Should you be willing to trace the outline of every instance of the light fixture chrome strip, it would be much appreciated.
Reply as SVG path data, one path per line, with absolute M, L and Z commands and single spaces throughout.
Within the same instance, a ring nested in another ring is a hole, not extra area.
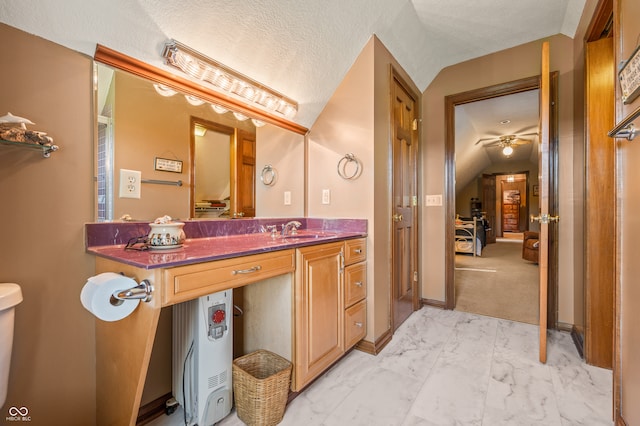
M 251 102 L 273 113 L 277 113 L 290 119 L 296 115 L 299 106 L 296 102 L 250 78 L 223 65 L 215 60 L 211 59 L 175 40 L 171 40 L 165 46 L 162 55 L 165 59 L 167 64 L 176 68 L 196 79 L 208 83 L 216 89 L 239 97 L 246 101 Z

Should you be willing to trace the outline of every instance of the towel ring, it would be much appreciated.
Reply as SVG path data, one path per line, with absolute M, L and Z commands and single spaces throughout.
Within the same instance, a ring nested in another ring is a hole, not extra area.
M 261 177 L 260 178 L 264 185 L 269 186 L 270 186 L 274 185 L 276 180 L 277 174 L 274 168 L 269 164 L 264 166 L 261 173 Z
M 344 179 L 349 180 L 356 179 L 359 175 L 361 170 L 360 166 L 360 162 L 358 158 L 352 153 L 348 153 L 343 157 L 339 160 L 337 167 L 337 171 L 340 177 Z M 351 162 L 355 163 L 355 169 L 353 173 L 347 174 L 346 168 Z

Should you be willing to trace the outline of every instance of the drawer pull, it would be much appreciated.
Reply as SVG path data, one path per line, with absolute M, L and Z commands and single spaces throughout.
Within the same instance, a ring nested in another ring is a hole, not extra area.
M 362 249 L 354 249 L 354 251 L 357 255 L 358 254 L 362 253 Z
M 363 326 L 363 323 L 361 322 L 354 322 L 354 325 L 360 328 L 364 327 Z
M 354 283 L 356 285 L 354 286 L 360 287 L 364 286 L 363 285 L 362 281 L 358 281 Z
M 240 274 L 249 274 L 261 270 L 261 266 L 259 265 L 246 269 L 240 270 L 233 270 L 232 273 L 233 275 Z

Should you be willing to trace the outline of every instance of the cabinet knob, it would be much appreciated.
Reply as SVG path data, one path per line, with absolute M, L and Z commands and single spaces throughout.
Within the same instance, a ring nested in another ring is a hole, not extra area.
M 357 281 L 356 283 L 355 281 L 355 285 L 358 287 L 362 287 L 363 285 L 364 284 L 360 281 Z
M 354 251 L 357 255 L 358 254 L 362 253 L 362 249 L 354 249 Z
M 363 323 L 361 322 L 354 322 L 354 325 L 360 328 L 364 327 L 363 326 Z

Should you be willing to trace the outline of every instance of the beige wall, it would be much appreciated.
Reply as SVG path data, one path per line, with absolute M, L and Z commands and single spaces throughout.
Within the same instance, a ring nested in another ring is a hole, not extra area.
M 270 125 L 266 125 L 257 129 L 256 164 L 256 217 L 303 217 L 305 212 L 305 163 L 304 159 L 305 153 L 305 137 L 301 135 Z M 266 165 L 272 165 L 277 174 L 273 185 L 265 185 L 260 179 L 262 171 Z M 291 191 L 291 205 L 284 205 L 284 191 Z
M 375 79 L 374 58 L 376 54 L 375 42 L 373 37 L 366 45 L 310 130 L 308 138 L 308 213 L 310 217 L 327 217 L 360 218 L 367 219 L 369 223 L 367 277 L 367 333 L 366 340 L 372 342 L 388 328 L 388 321 L 376 320 L 376 318 L 388 318 L 388 295 L 377 287 L 374 270 L 376 249 L 378 249 L 378 236 L 373 225 L 375 200 L 372 194 L 376 166 L 374 160 L 374 83 Z M 362 173 L 357 179 L 347 180 L 340 177 L 337 172 L 338 163 L 346 153 L 352 153 L 358 158 L 362 166 Z M 322 205 L 322 189 L 329 189 L 331 193 L 331 205 Z M 381 242 L 386 239 L 385 235 L 380 235 Z
M 94 270 L 94 257 L 84 253 L 84 223 L 92 220 L 93 208 L 92 156 L 93 152 L 92 59 L 44 40 L 0 24 L 0 38 L 12 53 L 6 56 L 0 71 L 0 116 L 8 112 L 28 118 L 37 124 L 29 129 L 47 132 L 61 148 L 46 160 L 36 151 L 0 146 L 0 222 L 2 226 L 3 243 L 0 247 L 0 282 L 17 282 L 22 288 L 24 300 L 16 309 L 15 335 L 8 394 L 5 406 L 0 408 L 0 421 L 3 425 L 10 406 L 28 407 L 32 425 L 91 425 L 95 423 L 95 354 L 94 317 L 82 307 L 79 298 L 80 290 Z
M 640 190 L 638 184 L 640 180 L 640 147 L 636 141 L 631 143 L 625 140 L 617 140 L 617 146 L 618 178 L 617 176 L 618 198 L 619 259 L 618 257 L 620 318 L 619 376 L 621 377 L 621 411 L 627 425 L 640 425 L 640 362 L 640 287 L 637 282 L 640 271 L 637 245 L 633 236 L 640 225 Z M 618 22 L 619 36 L 615 44 L 615 63 L 629 59 L 637 45 L 638 29 L 637 23 L 640 18 L 640 3 L 636 1 L 620 0 L 613 3 L 621 8 Z M 623 105 L 620 99 L 619 84 L 616 84 L 617 123 L 640 106 L 640 97 L 628 105 Z M 638 126 L 637 118 L 634 125 Z
M 445 169 L 444 156 L 444 96 L 533 76 L 540 74 L 541 40 L 448 67 L 441 71 L 423 93 L 423 148 L 422 153 L 424 194 L 443 194 Z M 559 321 L 569 323 L 573 322 L 573 298 L 575 254 L 573 244 L 574 230 L 571 225 L 577 213 L 575 209 L 576 198 L 580 198 L 581 194 L 574 194 L 573 177 L 573 48 L 573 41 L 565 36 L 559 35 L 550 38 L 551 56 L 551 71 L 559 71 L 559 181 L 560 217 L 567 218 L 567 225 L 559 227 L 560 264 L 558 293 L 559 303 Z M 422 298 L 444 302 L 445 287 L 444 282 L 445 213 L 444 206 L 423 208 L 422 221 L 422 243 L 424 252 L 429 252 L 429 256 L 423 256 L 422 266 L 424 279 L 422 283 Z
M 308 213 L 310 217 L 364 218 L 368 220 L 368 282 L 367 341 L 373 342 L 390 329 L 390 290 L 391 274 L 390 253 L 391 229 L 391 206 L 388 193 L 390 188 L 389 159 L 389 123 L 391 104 L 389 100 L 390 86 L 390 63 L 410 85 L 411 80 L 380 41 L 375 36 L 370 39 L 310 130 L 309 136 L 308 187 Z M 346 153 L 353 153 L 361 162 L 362 173 L 357 179 L 346 180 L 338 176 L 337 169 L 338 162 Z M 331 205 L 325 205 L 321 203 L 323 189 L 331 190 Z

